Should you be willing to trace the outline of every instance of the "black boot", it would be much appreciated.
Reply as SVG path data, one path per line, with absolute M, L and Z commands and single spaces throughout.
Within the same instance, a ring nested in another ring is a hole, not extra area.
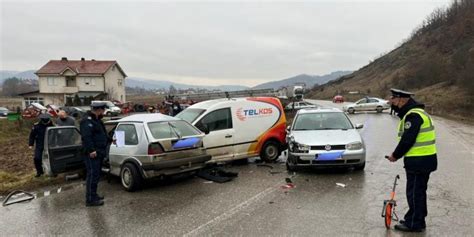
M 100 206 L 104 205 L 104 201 L 102 200 L 99 200 L 91 202 L 86 202 L 86 206 L 89 207 L 96 206 Z
M 407 227 L 405 224 L 397 224 L 396 226 L 395 224 L 395 229 L 400 231 L 407 232 L 421 232 L 424 230 L 420 228 L 421 229 L 415 229 Z

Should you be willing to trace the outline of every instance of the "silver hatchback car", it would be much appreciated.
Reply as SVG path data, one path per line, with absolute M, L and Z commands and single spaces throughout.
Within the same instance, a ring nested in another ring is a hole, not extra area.
M 293 171 L 300 167 L 353 167 L 357 170 L 363 170 L 365 167 L 365 160 L 366 156 L 365 145 L 362 138 L 356 129 L 363 128 L 362 124 L 354 126 L 344 112 L 335 108 L 319 108 L 315 109 L 305 109 L 299 110 L 295 117 L 291 126 L 288 126 L 288 132 L 287 139 L 289 147 L 287 162 L 286 164 L 289 171 Z
M 144 179 L 160 176 L 164 176 L 195 171 L 202 168 L 212 158 L 207 153 L 202 140 L 205 134 L 184 120 L 156 113 L 154 114 L 139 114 L 128 116 L 118 120 L 106 121 L 105 125 L 109 135 L 114 136 L 120 133 L 124 136 L 120 141 L 110 146 L 108 161 L 110 174 L 120 177 L 122 185 L 127 191 L 133 191 L 139 188 Z M 81 152 L 81 141 L 78 129 L 74 127 L 53 127 L 48 129 L 46 136 L 45 151 L 43 155 L 43 165 L 47 174 L 53 175 L 73 169 L 81 167 L 83 163 Z

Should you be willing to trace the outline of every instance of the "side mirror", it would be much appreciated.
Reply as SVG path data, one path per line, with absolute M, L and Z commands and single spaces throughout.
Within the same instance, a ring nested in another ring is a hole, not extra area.
M 206 135 L 210 133 L 208 126 L 203 124 L 201 128 L 200 128 L 202 132 L 204 132 Z
M 356 124 L 355 127 L 356 129 L 360 129 L 363 128 L 363 124 Z
M 289 132 L 291 128 L 290 124 L 289 126 L 286 127 L 286 131 Z

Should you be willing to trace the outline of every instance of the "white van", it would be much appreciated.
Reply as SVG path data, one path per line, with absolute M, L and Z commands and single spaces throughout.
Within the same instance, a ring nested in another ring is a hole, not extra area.
M 212 162 L 242 159 L 255 156 L 259 156 L 264 160 L 268 162 L 275 161 L 286 147 L 286 119 L 283 108 L 279 99 L 271 97 L 249 97 L 247 98 L 237 98 L 209 100 L 195 104 L 181 112 L 176 116 L 189 122 L 207 134 L 204 139 L 204 145 L 207 149 L 208 153 L 212 156 Z
M 108 116 L 116 116 L 120 114 L 121 113 L 121 109 L 113 103 L 110 101 L 92 101 L 92 103 L 97 103 L 99 102 L 104 103 L 106 104 L 105 115 Z

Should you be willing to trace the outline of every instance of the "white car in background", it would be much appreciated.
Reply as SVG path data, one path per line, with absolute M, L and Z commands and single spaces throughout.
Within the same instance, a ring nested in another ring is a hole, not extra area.
M 297 110 L 307 108 L 316 108 L 319 106 L 305 101 L 301 101 L 299 102 L 292 102 L 288 104 L 285 108 L 285 110 Z
M 374 97 L 365 97 L 353 103 L 343 106 L 343 110 L 348 113 L 352 114 L 359 111 L 375 111 L 379 113 L 383 112 L 383 110 L 389 109 L 390 105 L 388 101 L 386 100 Z

